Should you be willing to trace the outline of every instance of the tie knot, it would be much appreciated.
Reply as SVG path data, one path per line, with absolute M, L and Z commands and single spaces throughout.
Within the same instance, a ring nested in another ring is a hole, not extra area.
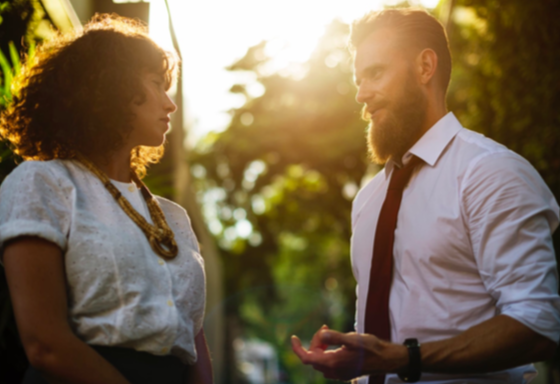
M 416 166 L 422 163 L 421 159 L 413 155 L 409 162 L 401 168 L 394 167 L 389 186 L 389 190 L 397 190 L 402 191 L 407 184 Z

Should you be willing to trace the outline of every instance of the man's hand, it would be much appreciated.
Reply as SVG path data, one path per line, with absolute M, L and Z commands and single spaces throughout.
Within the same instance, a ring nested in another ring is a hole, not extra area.
M 454 337 L 437 341 L 421 343 L 422 372 L 459 374 L 466 373 L 482 373 L 498 371 L 550 358 L 556 348 L 555 342 L 535 332 L 516 320 L 504 315 L 500 315 L 483 322 Z M 347 333 L 345 334 L 330 330 L 325 325 L 314 335 L 308 350 L 302 347 L 300 340 L 296 336 L 292 336 L 292 348 L 304 364 L 312 365 L 314 369 L 323 373 L 326 378 L 346 380 L 365 375 L 391 373 L 397 372 L 408 365 L 408 352 L 405 346 L 388 342 L 368 334 Z M 333 345 L 340 347 L 331 351 L 326 348 Z
M 353 333 L 342 333 L 330 330 L 324 325 L 312 338 L 309 349 L 305 349 L 297 336 L 292 336 L 292 349 L 304 364 L 312 365 L 314 369 L 322 372 L 325 378 L 343 380 L 348 380 L 365 375 L 378 374 L 394 372 L 408 364 L 408 352 L 404 346 L 383 341 L 372 335 Z M 340 346 L 336 349 L 327 350 L 328 346 Z

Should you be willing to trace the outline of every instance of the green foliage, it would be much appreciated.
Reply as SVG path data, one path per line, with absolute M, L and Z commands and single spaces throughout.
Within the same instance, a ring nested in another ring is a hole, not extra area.
M 12 83 L 15 76 L 20 73 L 22 66 L 22 59 L 24 55 L 31 58 L 34 54 L 36 43 L 51 36 L 53 32 L 41 6 L 36 0 L 14 0 L 0 2 L 0 111 L 5 109 L 12 99 Z M 0 139 L 0 183 L 13 169 L 20 159 L 12 153 L 7 142 Z M 2 331 L 0 327 L 0 335 Z
M 9 41 L 14 43 L 17 52 L 27 52 L 30 45 L 49 38 L 53 35 L 54 31 L 50 22 L 39 0 L 11 0 L 9 1 L 0 1 L 0 51 L 5 53 L 9 51 Z
M 230 316 L 237 316 L 245 325 L 244 336 L 264 339 L 275 345 L 291 382 L 320 382 L 319 377 L 302 368 L 287 346 L 288 336 L 294 332 L 308 339 L 323 322 L 342 330 L 349 330 L 354 311 L 354 280 L 349 269 L 350 201 L 366 170 L 365 123 L 359 119 L 360 106 L 355 103 L 350 60 L 344 45 L 348 27 L 335 21 L 330 27 L 310 60 L 303 65 L 281 73 L 269 73 L 270 59 L 266 57 L 266 41 L 250 48 L 245 56 L 228 69 L 251 74 L 264 88 L 264 94 L 255 97 L 251 92 L 252 84 L 236 84 L 230 91 L 245 96 L 245 105 L 232 111 L 232 121 L 225 133 L 208 135 L 192 158 L 193 172 L 205 213 L 223 251 L 227 292 L 234 297 L 229 304 Z M 448 27 L 454 64 L 448 104 L 465 126 L 485 134 L 524 156 L 537 168 L 556 196 L 560 200 L 560 91 L 560 30 L 557 26 L 560 4 L 554 0 L 530 2 L 520 0 L 505 2 L 490 0 L 459 0 L 442 3 L 435 13 L 446 13 L 446 6 L 454 3 Z M 325 310 L 334 303 L 338 310 Z
M 164 156 L 159 163 L 150 166 L 148 173 L 143 181 L 149 189 L 152 194 L 170 199 L 173 199 L 174 194 L 173 175 L 173 164 L 171 156 Z
M 21 72 L 22 66 L 20 55 L 14 43 L 11 41 L 8 42 L 9 52 L 9 60 L 0 50 L 0 66 L 2 78 L 2 82 L 0 85 L 0 111 L 4 110 L 12 101 L 12 82 L 15 76 Z M 0 183 L 13 169 L 21 159 L 12 152 L 7 142 L 0 139 Z M 35 51 L 35 43 L 31 43 L 27 55 L 28 58 L 32 58 Z M 3 329 L 0 326 L 0 335 Z
M 218 237 L 224 259 L 226 289 L 235 299 L 228 308 L 239 316 L 247 327 L 244 336 L 264 339 L 277 347 L 283 365 L 290 373 L 290 382 L 323 382 L 319 377 L 297 363 L 289 349 L 289 335 L 296 333 L 307 339 L 325 322 L 334 328 L 350 331 L 352 327 L 354 314 L 353 292 L 355 283 L 351 273 L 349 259 L 350 218 L 351 200 L 366 170 L 365 122 L 360 119 L 360 107 L 355 101 L 350 57 L 346 49 L 348 27 L 340 22 L 333 22 L 308 62 L 283 73 L 266 73 L 271 60 L 265 56 L 266 42 L 251 48 L 243 58 L 228 69 L 249 72 L 266 90 L 260 97 L 251 96 L 251 84 L 237 84 L 231 91 L 246 96 L 246 105 L 232 112 L 232 121 L 227 131 L 217 136 L 210 136 L 193 157 L 193 172 L 211 229 Z
M 455 64 L 453 80 L 449 100 L 450 108 L 457 113 L 464 125 L 481 132 L 524 156 L 537 168 L 558 199 L 560 199 L 560 85 L 560 29 L 557 24 L 560 13 L 560 4 L 557 0 L 503 2 L 476 0 L 460 0 L 452 13 L 453 24 L 450 32 Z

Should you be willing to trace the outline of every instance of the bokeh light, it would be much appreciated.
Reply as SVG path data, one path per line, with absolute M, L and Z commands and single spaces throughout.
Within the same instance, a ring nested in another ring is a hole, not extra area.
M 371 10 L 382 8 L 382 0 L 355 0 L 344 2 L 327 2 L 319 0 L 295 0 L 273 1 L 251 0 L 210 0 L 202 2 L 187 2 L 183 0 L 169 0 L 175 27 L 183 56 L 184 87 L 187 110 L 185 116 L 187 125 L 191 132 L 191 139 L 195 139 L 210 131 L 220 131 L 226 128 L 231 118 L 227 111 L 234 107 L 239 107 L 244 101 L 243 96 L 229 93 L 230 87 L 238 81 L 237 75 L 223 69 L 243 56 L 248 48 L 264 40 L 269 41 L 265 54 L 273 58 L 271 70 L 280 70 L 295 63 L 301 63 L 308 59 L 319 38 L 324 32 L 326 25 L 337 18 L 345 22 L 350 22 Z M 169 37 L 167 16 L 164 0 L 151 0 L 150 15 L 150 33 L 154 40 L 167 49 L 171 49 L 172 45 Z M 262 92 L 257 86 L 253 86 L 254 93 Z

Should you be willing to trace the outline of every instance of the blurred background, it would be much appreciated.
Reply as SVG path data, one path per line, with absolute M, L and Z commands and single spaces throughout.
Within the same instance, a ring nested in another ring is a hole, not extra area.
M 171 92 L 180 108 L 174 115 L 164 160 L 150 170 L 146 182 L 154 193 L 173 199 L 188 209 L 207 267 L 208 295 L 205 328 L 214 364 L 217 384 L 328 383 L 322 376 L 301 365 L 290 349 L 289 336 L 296 333 L 306 342 L 322 324 L 341 331 L 353 331 L 355 294 L 349 256 L 351 201 L 361 186 L 380 169 L 368 163 L 365 142 L 366 122 L 360 119 L 361 106 L 355 103 L 351 59 L 346 47 L 350 21 L 373 9 L 411 5 L 424 7 L 443 23 L 449 36 L 453 59 L 453 72 L 447 104 L 466 127 L 485 134 L 524 156 L 535 166 L 560 201 L 560 2 L 556 0 L 421 0 L 405 2 L 374 0 L 321 1 L 317 0 L 166 0 L 138 1 L 86 0 L 0 0 L 0 109 L 10 102 L 12 79 L 37 45 L 59 33 L 79 30 L 95 12 L 113 12 L 148 22 L 151 37 L 163 46 L 182 55 L 181 79 Z M 3 272 L 0 268 L 0 383 L 19 383 L 27 364 L 17 333 Z M 552 360 L 538 364 L 537 384 L 560 384 L 560 353 Z M 0 141 L 0 182 L 20 160 Z M 556 250 L 560 250 L 560 233 L 554 236 Z

